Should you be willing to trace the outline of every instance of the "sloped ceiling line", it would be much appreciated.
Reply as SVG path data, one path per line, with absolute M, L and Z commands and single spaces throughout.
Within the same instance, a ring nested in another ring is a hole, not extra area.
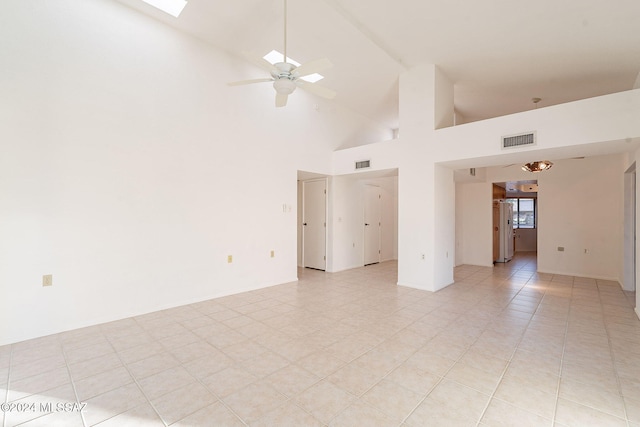
M 408 68 L 399 55 L 387 45 L 367 27 L 363 24 L 349 12 L 345 8 L 341 6 L 337 0 L 324 0 L 324 2 L 340 15 L 358 31 L 394 61 L 406 70 Z

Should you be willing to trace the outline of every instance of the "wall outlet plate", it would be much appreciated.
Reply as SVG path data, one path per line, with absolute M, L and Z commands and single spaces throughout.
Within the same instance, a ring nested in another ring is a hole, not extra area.
M 43 287 L 48 286 L 52 286 L 52 275 L 50 274 L 46 275 L 43 275 L 42 280 L 42 285 Z
M 227 259 L 227 263 L 232 263 L 233 261 L 233 257 L 232 255 L 228 255 Z

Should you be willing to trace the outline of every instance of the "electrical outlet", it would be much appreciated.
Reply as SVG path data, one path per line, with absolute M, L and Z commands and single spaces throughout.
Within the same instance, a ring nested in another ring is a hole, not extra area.
M 43 275 L 42 282 L 42 286 L 52 286 L 52 275 L 50 274 L 48 275 Z
M 421 257 L 422 260 L 425 260 L 425 254 L 422 254 Z
M 271 258 L 274 258 L 275 256 L 275 251 L 273 250 L 271 250 L 270 255 Z
M 232 263 L 233 261 L 233 257 L 232 255 L 228 255 L 227 259 L 227 263 Z

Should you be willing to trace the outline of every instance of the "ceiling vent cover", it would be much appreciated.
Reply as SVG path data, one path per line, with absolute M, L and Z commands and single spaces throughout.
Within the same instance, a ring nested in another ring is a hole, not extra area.
M 516 135 L 504 136 L 502 138 L 502 148 L 505 149 L 515 148 L 525 146 L 531 146 L 536 145 L 536 133 L 534 132 L 525 133 Z
M 370 162 L 370 160 L 365 160 L 361 161 L 356 161 L 355 164 L 355 168 L 356 170 L 360 169 L 369 168 L 371 167 Z
M 362 160 L 358 162 L 356 162 L 356 170 L 359 169 L 363 169 L 370 168 L 371 166 L 371 160 Z

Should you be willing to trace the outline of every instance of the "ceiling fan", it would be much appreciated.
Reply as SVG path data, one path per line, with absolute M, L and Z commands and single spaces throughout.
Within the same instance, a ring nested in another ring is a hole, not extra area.
M 318 96 L 329 99 L 333 99 L 336 95 L 335 91 L 305 80 L 302 78 L 332 67 L 334 65 L 326 58 L 316 60 L 297 66 L 287 61 L 287 0 L 284 0 L 284 45 L 283 62 L 272 64 L 263 58 L 247 52 L 243 52 L 243 56 L 253 63 L 269 72 L 271 77 L 267 78 L 252 79 L 228 83 L 229 86 L 235 86 L 265 82 L 273 82 L 273 86 L 276 92 L 275 107 L 283 107 L 287 104 L 288 96 L 298 87 Z

